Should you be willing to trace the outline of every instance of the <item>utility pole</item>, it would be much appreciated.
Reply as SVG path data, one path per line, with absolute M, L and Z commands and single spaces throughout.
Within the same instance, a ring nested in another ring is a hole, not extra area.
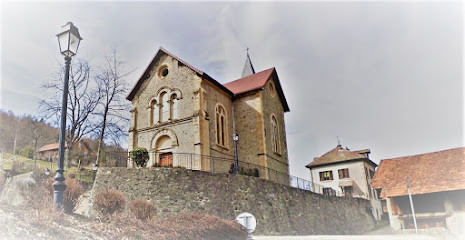
M 405 179 L 408 193 L 409 197 L 410 205 L 411 205 L 411 209 L 413 217 L 414 224 L 415 228 L 416 234 L 418 234 L 418 231 L 416 219 L 414 208 L 413 202 L 410 189 L 409 183 L 409 179 L 406 175 Z

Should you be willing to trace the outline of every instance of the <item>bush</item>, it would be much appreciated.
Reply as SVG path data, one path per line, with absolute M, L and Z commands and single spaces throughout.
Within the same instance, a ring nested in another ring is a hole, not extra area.
M 54 190 L 52 185 L 54 182 L 55 181 L 53 177 L 48 177 L 50 178 L 47 178 L 42 181 L 42 185 L 50 196 L 53 196 Z
M 172 239 L 186 240 L 188 239 L 207 240 L 211 239 L 234 240 L 239 240 L 247 239 L 247 230 L 234 221 L 221 219 L 215 216 L 205 214 L 191 213 L 174 216 L 162 221 L 159 224 L 160 230 L 174 230 L 178 236 Z
M 120 212 L 125 208 L 126 200 L 122 193 L 120 191 L 113 189 L 105 189 L 96 194 L 94 198 L 94 207 L 100 215 L 105 216 L 112 215 L 116 213 Z
M 20 154 L 19 155 L 29 158 L 31 158 L 31 160 L 34 156 L 34 148 L 31 146 L 27 146 L 29 147 L 25 147 L 18 150 L 16 151 Z
M 129 210 L 137 219 L 144 220 L 149 220 L 156 216 L 157 212 L 156 214 L 157 209 L 156 208 L 153 204 L 148 201 L 144 199 L 138 199 L 140 200 L 135 200 L 130 202 L 129 206 Z
M 66 189 L 65 188 L 64 199 L 64 203 L 65 211 L 68 212 L 72 212 L 80 196 L 84 191 L 84 189 L 79 182 L 75 179 L 65 179 Z M 53 184 L 55 181 L 55 179 L 51 177 L 48 178 L 43 180 L 42 185 L 45 189 L 45 191 L 50 195 L 48 196 L 53 196 L 54 192 Z
M 134 148 L 134 149 L 130 151 L 130 155 L 131 159 L 135 162 L 137 166 L 141 167 L 145 166 L 146 162 L 148 161 L 149 157 L 147 149 L 143 148 Z
M 69 178 L 65 180 L 65 184 L 67 185 L 65 192 L 65 211 L 70 212 L 73 210 L 79 198 L 84 191 L 84 190 L 80 183 L 75 179 L 69 179 Z

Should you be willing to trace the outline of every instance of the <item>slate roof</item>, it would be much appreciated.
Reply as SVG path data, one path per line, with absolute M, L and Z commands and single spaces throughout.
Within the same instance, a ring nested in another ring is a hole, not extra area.
M 369 149 L 367 149 L 356 151 L 351 151 L 342 147 L 341 145 L 337 145 L 335 148 L 326 153 L 321 156 L 316 158 L 310 163 L 306 167 L 310 169 L 319 166 L 323 166 L 338 163 L 344 162 L 361 160 L 362 161 L 366 161 L 376 167 L 377 165 L 368 158 L 363 153 L 369 152 Z
M 465 189 L 465 147 L 462 147 L 435 152 L 382 160 L 374 177 L 372 184 L 377 189 L 381 189 L 381 197 L 383 198 L 407 195 L 408 193 L 406 187 L 405 177 L 409 176 L 409 183 L 412 194 L 425 194 L 430 193 Z
M 247 51 L 246 61 L 244 65 L 241 77 L 245 77 L 256 73 L 251 61 L 250 57 Z

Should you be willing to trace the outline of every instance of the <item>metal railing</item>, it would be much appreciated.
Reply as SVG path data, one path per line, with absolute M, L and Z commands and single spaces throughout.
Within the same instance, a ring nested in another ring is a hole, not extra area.
M 190 153 L 161 153 L 153 151 L 149 151 L 149 160 L 146 165 L 148 167 L 180 167 L 192 170 L 204 171 L 218 173 L 234 173 L 234 158 L 202 155 Z M 239 174 L 262 178 L 270 181 L 300 189 L 309 191 L 328 196 L 344 196 L 343 192 L 326 187 L 312 182 L 308 180 L 293 176 L 278 170 L 243 161 L 239 161 Z M 105 166 L 118 167 L 125 167 L 131 164 L 134 166 L 130 161 L 129 156 L 127 152 L 106 152 L 105 155 L 106 162 Z
M 105 160 L 100 162 L 99 165 L 103 167 L 127 167 L 127 166 L 129 159 L 129 153 L 126 151 L 115 151 L 111 152 L 105 152 L 104 157 Z

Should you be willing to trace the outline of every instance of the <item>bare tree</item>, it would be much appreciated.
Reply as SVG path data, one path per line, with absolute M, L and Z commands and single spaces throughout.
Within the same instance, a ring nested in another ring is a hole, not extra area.
M 99 73 L 96 77 L 97 84 L 102 97 L 96 112 L 99 118 L 96 130 L 98 137 L 98 142 L 96 164 L 98 165 L 101 157 L 102 147 L 105 140 L 114 142 L 113 144 L 119 145 L 121 138 L 127 135 L 127 128 L 129 120 L 127 115 L 129 111 L 129 104 L 125 99 L 125 95 L 128 89 L 125 79 L 132 71 L 125 71 L 124 66 L 125 64 L 118 55 L 116 49 L 113 49 L 110 55 L 107 55 L 105 59 L 105 64 L 99 68 Z
M 71 166 L 70 152 L 76 142 L 80 141 L 83 137 L 90 134 L 94 130 L 92 120 L 92 116 L 101 98 L 100 90 L 96 87 L 95 83 L 90 76 L 90 67 L 87 61 L 80 59 L 76 59 L 71 65 L 69 77 L 69 84 L 68 99 L 66 144 L 67 152 L 66 151 L 67 167 Z M 46 119 L 52 119 L 55 125 L 58 125 L 61 111 L 61 96 L 63 89 L 64 66 L 60 64 L 60 69 L 57 75 L 48 83 L 42 87 L 50 94 L 49 98 L 40 100 L 39 105 L 44 114 Z

